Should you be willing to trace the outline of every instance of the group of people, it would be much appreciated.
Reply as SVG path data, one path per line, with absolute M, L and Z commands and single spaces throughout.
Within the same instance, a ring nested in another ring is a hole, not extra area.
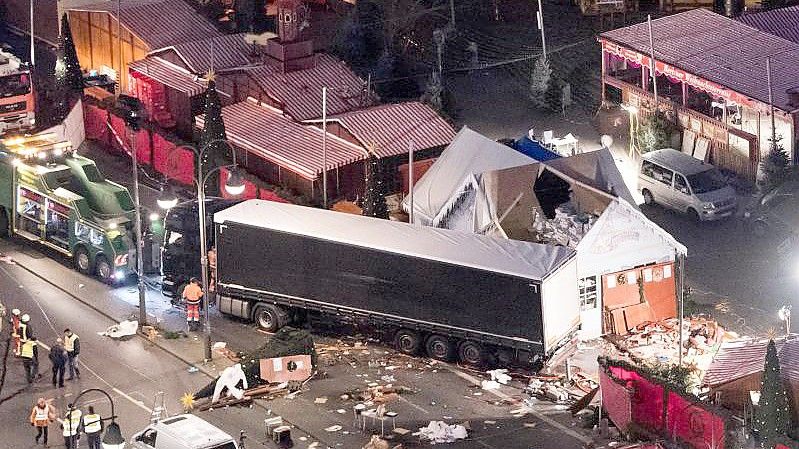
M 41 377 L 39 370 L 39 362 L 38 339 L 33 333 L 30 323 L 30 318 L 28 314 L 21 314 L 20 309 L 13 309 L 11 319 L 14 354 L 22 359 L 26 380 L 30 385 Z M 80 337 L 68 328 L 63 332 L 63 338 L 57 338 L 55 342 L 50 349 L 49 356 L 52 366 L 52 381 L 53 387 L 64 387 L 64 374 L 68 370 L 69 374 L 68 381 L 80 376 L 79 364 L 80 344 Z
M 73 404 L 68 404 L 67 409 L 62 418 L 57 418 L 58 414 L 52 403 L 43 398 L 39 398 L 31 411 L 29 419 L 31 426 L 36 428 L 35 442 L 48 446 L 48 430 L 51 423 L 58 421 L 64 438 L 64 444 L 67 449 L 77 449 L 81 434 L 85 434 L 88 440 L 88 449 L 101 449 L 101 433 L 103 429 L 103 419 L 95 411 L 93 406 L 88 406 L 86 415 L 79 409 L 74 408 Z

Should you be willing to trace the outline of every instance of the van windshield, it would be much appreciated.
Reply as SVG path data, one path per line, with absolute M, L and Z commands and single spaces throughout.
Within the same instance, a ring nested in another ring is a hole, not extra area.
M 718 190 L 726 186 L 726 182 L 722 174 L 717 169 L 713 168 L 702 172 L 687 176 L 689 184 L 692 189 L 694 194 L 700 194 Z

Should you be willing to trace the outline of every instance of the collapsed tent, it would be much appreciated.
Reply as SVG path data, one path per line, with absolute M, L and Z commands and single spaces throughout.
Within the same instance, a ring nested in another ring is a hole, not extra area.
M 312 368 L 316 366 L 317 359 L 312 336 L 306 331 L 286 326 L 278 331 L 262 346 L 254 351 L 246 353 L 239 353 L 240 364 L 246 379 L 246 385 L 243 381 L 236 385 L 252 388 L 269 383 L 264 377 L 269 378 L 270 373 L 262 372 L 262 360 L 273 359 L 298 355 L 310 355 Z M 201 389 L 194 395 L 195 400 L 213 396 L 219 377 Z

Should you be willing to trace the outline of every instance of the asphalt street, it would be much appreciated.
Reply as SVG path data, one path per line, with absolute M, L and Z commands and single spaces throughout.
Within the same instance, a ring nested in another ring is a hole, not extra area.
M 589 437 L 561 407 L 543 401 L 530 410 L 519 402 L 525 397 L 518 382 L 497 391 L 484 391 L 478 386 L 485 373 L 451 365 L 398 355 L 392 350 L 360 335 L 338 338 L 315 336 L 317 343 L 344 348 L 326 352 L 320 359 L 319 372 L 296 397 L 257 401 L 252 408 L 222 408 L 199 414 L 234 436 L 242 429 L 248 434 L 247 447 L 274 447 L 266 441 L 262 422 L 270 411 L 293 424 L 296 447 L 361 448 L 380 424 L 368 422 L 365 431 L 353 422 L 354 397 L 371 384 L 394 384 L 408 389 L 390 408 L 399 413 L 396 426 L 414 432 L 434 419 L 455 423 L 470 422 L 470 440 L 449 445 L 454 448 L 579 448 Z M 210 379 L 201 372 L 189 373 L 192 353 L 200 354 L 201 343 L 192 335 L 180 342 L 186 354 L 169 353 L 139 337 L 120 342 L 96 334 L 114 322 L 136 314 L 136 290 L 130 286 L 109 287 L 73 271 L 66 262 L 41 254 L 36 247 L 26 243 L 0 241 L 0 253 L 11 258 L 0 261 L 0 295 L 8 308 L 18 307 L 30 314 L 33 329 L 43 342 L 50 346 L 66 326 L 76 331 L 82 339 L 82 379 L 67 382 L 64 389 L 51 388 L 46 350 L 40 354 L 42 379 L 26 390 L 20 361 L 9 360 L 5 386 L 0 394 L 0 419 L 9 424 L 11 448 L 35 448 L 27 417 L 36 397 L 52 398 L 61 409 L 84 388 L 103 388 L 112 395 L 122 431 L 128 438 L 148 423 L 156 392 L 164 391 L 169 415 L 180 413 L 180 397 L 205 385 Z M 269 338 L 249 324 L 213 314 L 213 341 L 225 341 L 233 351 L 251 351 Z M 182 327 L 183 316 L 168 307 L 165 299 L 151 290 L 148 294 L 148 312 L 165 328 Z M 85 406 L 92 402 L 101 414 L 109 416 L 108 401 L 101 396 L 87 396 L 79 402 Z M 409 433 L 392 437 L 407 447 L 428 447 Z M 51 443 L 62 444 L 58 429 L 51 425 Z M 202 369 L 219 369 L 225 364 L 218 360 Z

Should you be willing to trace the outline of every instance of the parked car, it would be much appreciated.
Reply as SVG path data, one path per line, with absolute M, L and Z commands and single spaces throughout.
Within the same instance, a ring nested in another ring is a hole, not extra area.
M 712 165 L 673 149 L 668 148 L 650 152 L 643 155 L 639 175 L 639 189 L 646 204 L 658 204 L 683 213 L 695 221 L 709 221 L 730 217 L 735 213 L 737 203 L 734 189 L 728 185 L 723 175 Z
M 744 219 L 748 229 L 759 238 L 768 235 L 774 235 L 781 238 L 787 238 L 799 230 L 799 181 L 789 181 L 761 195 L 744 213 Z

